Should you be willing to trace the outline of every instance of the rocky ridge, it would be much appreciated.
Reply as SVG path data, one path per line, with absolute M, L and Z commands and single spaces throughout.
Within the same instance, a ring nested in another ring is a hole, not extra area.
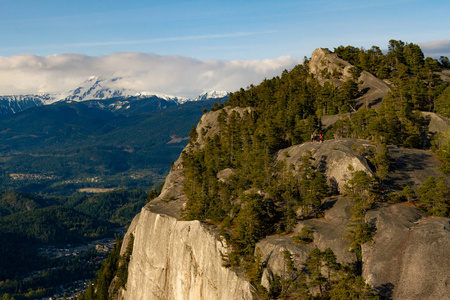
M 323 85 L 326 81 L 334 83 L 338 87 L 345 81 L 352 78 L 350 70 L 354 66 L 348 62 L 342 59 L 336 53 L 332 53 L 327 49 L 319 48 L 314 51 L 308 64 L 310 71 L 319 81 Z M 377 78 L 368 72 L 362 70 L 361 75 L 358 79 L 359 82 L 358 87 L 360 95 L 356 100 L 357 104 L 356 109 L 362 106 L 369 107 L 376 107 L 387 94 L 389 92 L 390 88 L 389 84 Z
M 183 221 L 179 219 L 186 200 L 183 190 L 182 164 L 179 158 L 168 176 L 160 196 L 148 204 L 135 219 L 129 229 L 125 239 L 132 233 L 135 237 L 133 254 L 130 262 L 127 289 L 121 291 L 119 299 L 254 299 L 253 290 L 247 279 L 231 269 L 223 268 L 221 256 L 227 253 L 228 249 L 217 233 L 216 227 L 196 221 Z M 444 299 L 450 292 L 450 272 L 448 268 L 450 253 L 450 219 L 429 217 L 411 204 L 391 204 L 385 203 L 366 213 L 366 221 L 376 229 L 373 241 L 362 245 L 363 277 L 385 299 Z M 294 262 L 298 269 L 304 267 L 310 251 L 316 247 L 320 249 L 331 248 L 341 263 L 354 263 L 355 255 L 347 251 L 349 242 L 346 238 L 352 203 L 349 198 L 339 196 L 328 198 L 324 201 L 324 217 L 299 221 L 294 230 L 294 235 L 300 233 L 303 227 L 308 226 L 313 230 L 314 242 L 307 244 L 295 244 L 291 235 L 270 235 L 256 244 L 265 263 L 261 285 L 268 287 L 272 274 L 283 274 L 285 267 L 282 251 L 287 250 L 292 254 Z M 349 174 L 348 165 L 372 175 L 373 171 L 367 159 L 355 149 L 362 147 L 370 147 L 369 141 L 353 139 L 339 139 L 322 142 L 305 143 L 281 150 L 275 155 L 275 159 L 294 165 L 294 171 L 298 170 L 302 156 L 310 152 L 314 159 L 314 166 L 326 175 L 329 184 L 341 193 Z M 416 189 L 431 175 L 438 175 L 439 162 L 430 151 L 406 149 L 393 146 L 388 148 L 393 163 L 391 173 L 387 179 L 387 186 L 397 190 L 409 185 Z M 196 129 L 199 137 L 184 149 L 189 152 L 193 147 L 203 147 L 205 140 L 218 132 L 217 118 L 221 111 L 215 111 L 204 114 Z M 320 63 L 324 58 L 328 59 L 328 66 L 338 65 L 345 79 L 351 66 L 347 63 L 342 65 L 337 56 L 330 57 L 324 49 L 314 51 L 310 62 Z M 379 86 L 368 101 L 369 105 L 376 105 L 378 97 L 384 93 L 389 85 L 378 81 Z M 431 115 L 437 125 L 434 130 L 430 124 L 430 131 L 443 131 L 447 120 Z M 218 173 L 218 180 L 225 180 L 234 170 L 226 169 Z M 230 114 L 233 109 L 241 114 L 253 108 L 233 108 L 225 107 L 225 111 Z M 321 70 L 317 69 L 311 72 L 319 75 Z

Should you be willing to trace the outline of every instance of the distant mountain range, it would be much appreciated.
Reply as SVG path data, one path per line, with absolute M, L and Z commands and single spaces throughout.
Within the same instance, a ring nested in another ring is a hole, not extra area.
M 106 79 L 91 77 L 76 88 L 65 93 L 29 95 L 0 96 L 0 189 L 14 189 L 31 192 L 67 194 L 83 188 L 101 188 L 122 187 L 147 189 L 162 180 L 168 171 L 171 161 L 175 161 L 186 144 L 189 131 L 191 126 L 198 123 L 204 109 L 211 108 L 215 102 L 227 101 L 229 93 L 216 91 L 203 93 L 194 99 L 159 94 L 148 92 L 137 92 L 118 87 L 117 79 Z
M 39 94 L 17 95 L 12 95 L 0 96 L 0 117 L 4 117 L 9 115 L 14 114 L 32 107 L 52 104 L 56 102 L 67 101 L 74 101 L 78 102 L 91 101 L 100 101 L 109 100 L 104 103 L 97 102 L 96 107 L 113 111 L 119 110 L 123 111 L 137 105 L 130 103 L 137 100 L 150 99 L 154 100 L 158 99 L 173 103 L 175 105 L 183 104 L 187 102 L 196 101 L 202 101 L 210 99 L 224 99 L 228 97 L 228 93 L 223 91 L 215 91 L 205 92 L 194 98 L 189 98 L 155 93 L 147 91 L 140 91 L 140 92 L 118 87 L 117 82 L 120 78 L 107 79 L 93 76 L 89 78 L 74 89 L 66 92 Z

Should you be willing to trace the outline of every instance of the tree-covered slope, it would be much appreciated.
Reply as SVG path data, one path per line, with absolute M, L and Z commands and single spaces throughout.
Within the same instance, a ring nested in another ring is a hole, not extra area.
M 254 256 L 256 242 L 269 234 L 291 232 L 300 219 L 321 217 L 325 208 L 321 201 L 335 190 L 324 175 L 327 165 L 325 161 L 318 163 L 311 152 L 297 158 L 294 164 L 286 163 L 290 155 L 286 150 L 286 160 L 274 161 L 273 155 L 283 156 L 283 149 L 298 144 L 317 141 L 320 146 L 323 140 L 347 138 L 366 139 L 367 146 L 354 145 L 352 150 L 363 156 L 372 172 L 349 168 L 344 189 L 339 191 L 348 195 L 353 203 L 347 238 L 350 242 L 349 250 L 357 255 L 352 275 L 362 276 L 362 245 L 372 240 L 373 228 L 365 220 L 366 212 L 380 205 L 406 200 L 427 212 L 448 217 L 450 204 L 448 190 L 448 177 L 439 180 L 432 176 L 430 180 L 421 179 L 424 188 L 401 185 L 402 191 L 389 183 L 396 175 L 389 176 L 393 167 L 389 152 L 393 145 L 406 148 L 430 149 L 431 143 L 436 143 L 436 137 L 428 129 L 429 121 L 421 112 L 446 112 L 440 105 L 449 85 L 438 76 L 444 66 L 437 60 L 425 57 L 417 45 L 390 40 L 388 53 L 384 54 L 376 47 L 367 50 L 350 47 L 338 47 L 334 53 L 322 51 L 324 59 L 312 58 L 275 78 L 265 80 L 260 84 L 232 93 L 224 109 L 217 105 L 214 109 L 215 121 L 192 129 L 188 146 L 181 156 L 185 179 L 184 190 L 188 199 L 183 214 L 186 220 L 205 220 L 220 225 L 223 234 L 234 251 L 225 259 L 228 266 L 244 265 L 250 280 L 258 287 L 260 274 L 253 263 L 259 264 Z M 384 97 L 368 105 L 359 101 L 368 91 L 361 80 L 363 72 L 374 81 L 384 81 L 389 88 Z M 324 116 L 339 114 L 338 121 L 326 128 L 321 121 Z M 326 69 L 331 65 L 323 61 L 337 58 L 347 60 L 342 66 L 337 59 L 335 70 Z M 324 280 L 317 274 L 307 280 Z M 328 280 L 329 288 L 338 283 Z M 440 154 L 443 164 L 449 159 Z M 322 290 L 324 282 L 314 285 Z M 363 288 L 353 281 L 353 288 Z M 432 193 L 440 200 L 433 201 Z M 436 152 L 442 154 L 442 145 Z M 222 177 L 225 169 L 229 175 Z M 313 67 L 317 72 L 311 73 Z
M 450 275 L 445 267 L 449 256 L 450 233 L 448 225 L 449 207 L 449 177 L 435 169 L 441 163 L 429 148 L 432 144 L 444 167 L 449 158 L 445 155 L 448 143 L 429 129 L 429 121 L 422 112 L 442 112 L 438 105 L 449 85 L 442 77 L 443 60 L 425 58 L 417 45 L 391 40 L 386 54 L 376 46 L 368 50 L 340 46 L 333 52 L 323 49 L 314 53 L 311 59 L 276 77 L 233 93 L 225 105 L 216 104 L 211 111 L 204 114 L 197 127 L 192 126 L 188 145 L 174 164 L 159 197 L 149 203 L 135 220 L 126 236 L 136 233 L 134 243 L 136 251 L 130 262 L 133 281 L 126 283 L 134 290 L 121 293 L 125 298 L 165 291 L 179 291 L 187 296 L 199 291 L 209 291 L 206 284 L 199 289 L 182 275 L 188 274 L 198 282 L 206 281 L 217 289 L 214 279 L 221 276 L 202 276 L 204 268 L 216 264 L 201 258 L 203 253 L 209 251 L 220 256 L 223 267 L 229 269 L 216 272 L 244 271 L 257 299 L 370 299 L 438 298 L 449 293 L 444 283 L 430 287 L 429 283 Z M 163 262 L 151 254 L 170 248 L 171 243 L 164 239 L 153 239 L 153 226 L 157 226 L 159 232 L 171 231 L 168 235 L 183 236 L 182 242 L 173 258 L 165 250 Z M 416 280 L 413 270 L 422 263 L 433 261 L 427 258 L 413 263 L 411 256 L 436 257 L 439 261 L 422 273 L 428 278 Z M 182 256 L 190 258 L 177 264 L 177 270 L 158 268 L 161 264 L 168 266 Z M 198 235 L 192 236 L 194 225 L 211 236 L 199 242 Z M 212 240 L 213 244 L 228 248 L 217 251 L 207 245 Z M 192 251 L 191 243 L 201 244 L 202 251 Z M 96 299 L 94 289 L 82 299 Z M 395 238 L 397 246 L 383 244 Z M 178 290 L 180 277 L 184 291 Z M 328 117 L 327 127 L 321 121 Z M 184 225 L 171 227 L 168 223 Z

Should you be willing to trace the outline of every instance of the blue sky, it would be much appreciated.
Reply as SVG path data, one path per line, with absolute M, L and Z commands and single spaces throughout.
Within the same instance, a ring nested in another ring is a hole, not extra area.
M 385 49 L 390 39 L 396 39 L 421 45 L 426 55 L 437 57 L 441 55 L 450 56 L 450 1 L 429 0 L 425 1 L 412 0 L 344 1 L 331 0 L 317 1 L 286 0 L 282 1 L 251 0 L 205 1 L 201 0 L 179 1 L 140 1 L 136 0 L 120 1 L 97 1 L 0 0 L 0 56 L 3 60 L 28 54 L 46 57 L 52 55 L 75 54 L 93 57 L 105 57 L 121 52 L 128 52 L 169 56 L 179 56 L 203 62 L 210 60 L 232 61 L 269 60 L 288 56 L 294 59 L 285 66 L 292 67 L 292 61 L 296 62 L 305 56 L 309 57 L 314 49 L 320 47 L 334 48 L 343 45 L 370 48 L 373 44 Z

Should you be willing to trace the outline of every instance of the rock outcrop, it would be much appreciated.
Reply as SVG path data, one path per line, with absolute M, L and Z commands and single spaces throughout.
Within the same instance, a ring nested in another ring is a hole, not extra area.
M 397 204 L 370 211 L 366 215 L 366 221 L 376 226 L 376 232 L 373 242 L 363 245 L 362 253 L 363 261 L 363 276 L 369 284 L 382 293 L 386 298 L 399 299 L 447 299 L 450 294 L 450 247 L 450 226 L 448 218 L 431 218 L 416 209 L 401 204 Z
M 411 204 L 385 204 L 378 208 L 370 211 L 366 215 L 366 221 L 375 228 L 374 241 L 363 245 L 363 276 L 367 283 L 371 285 L 386 299 L 445 299 L 450 293 L 450 270 L 446 266 L 450 265 L 450 223 L 448 218 L 429 217 Z M 347 233 L 352 203 L 348 197 L 331 197 L 322 204 L 327 207 L 324 218 L 301 220 L 295 229 L 293 234 L 300 234 L 302 228 L 308 226 L 313 229 L 314 242 L 304 245 L 293 244 L 292 236 L 269 236 L 257 244 L 263 256 L 263 261 L 267 261 L 267 266 L 263 273 L 262 284 L 268 288 L 271 273 L 282 275 L 286 266 L 282 250 L 290 251 L 297 269 L 302 269 L 306 264 L 307 257 L 312 248 L 317 247 L 322 251 L 329 247 L 336 255 L 340 263 L 354 263 L 356 259 L 355 255 L 347 251 L 350 242 L 345 237 Z M 349 175 L 347 165 L 352 164 L 356 169 L 371 173 L 366 159 L 353 149 L 360 147 L 370 147 L 369 142 L 353 139 L 343 139 L 330 141 L 307 143 L 280 150 L 277 155 L 277 160 L 285 160 L 288 165 L 293 164 L 297 170 L 302 158 L 309 150 L 315 160 L 314 165 L 329 178 L 335 178 L 340 191 Z M 407 185 L 416 190 L 430 176 L 441 176 L 437 169 L 439 162 L 431 151 L 388 146 L 392 164 L 390 173 L 384 186 L 393 190 L 400 190 Z M 448 184 L 450 178 L 446 177 Z
M 422 115 L 430 121 L 428 128 L 429 131 L 433 133 L 444 133 L 450 129 L 450 120 L 447 118 L 435 113 L 429 112 L 422 112 Z
M 118 298 L 123 300 L 166 299 L 256 299 L 252 286 L 240 272 L 223 266 L 223 256 L 228 254 L 230 250 L 220 238 L 216 227 L 197 221 L 182 221 L 181 216 L 187 200 L 183 190 L 183 166 L 180 158 L 173 166 L 159 197 L 147 204 L 132 222 L 124 239 L 123 253 L 132 233 L 134 237 L 134 244 L 128 271 L 126 289 L 119 292 Z M 362 248 L 363 266 L 363 278 L 387 299 L 442 299 L 450 293 L 450 260 L 450 226 L 448 218 L 431 218 L 409 204 L 386 204 L 366 213 L 366 221 L 376 228 L 373 242 L 367 243 Z M 310 251 L 316 247 L 323 251 L 327 248 L 331 248 L 341 263 L 350 264 L 355 262 L 355 255 L 347 251 L 350 242 L 346 238 L 352 202 L 349 198 L 339 196 L 327 198 L 324 203 L 325 213 L 322 218 L 303 220 L 298 223 L 292 235 L 270 235 L 256 244 L 266 265 L 262 279 L 263 286 L 269 287 L 271 274 L 282 275 L 286 267 L 282 251 L 287 250 L 291 253 L 295 264 L 300 271 L 305 265 Z M 368 141 L 355 139 L 340 139 L 320 142 L 305 143 L 280 150 L 274 158 L 285 162 L 287 166 L 294 165 L 293 172 L 299 172 L 303 156 L 310 152 L 314 160 L 314 166 L 326 175 L 328 182 L 335 192 L 341 192 L 351 173 L 347 166 L 352 165 L 354 171 L 362 171 L 373 174 L 370 164 L 358 149 L 372 147 Z M 437 168 L 439 164 L 432 152 L 389 146 L 388 150 L 392 160 L 392 168 L 385 186 L 397 190 L 409 185 L 416 189 L 431 175 L 438 176 Z M 185 151 L 203 147 L 206 139 L 218 132 L 218 117 L 221 111 L 205 113 L 197 128 L 198 138 L 187 146 Z M 300 233 L 305 226 L 312 227 L 314 242 L 307 244 L 294 244 L 292 236 Z M 224 169 L 217 174 L 217 180 L 225 182 L 236 173 L 234 169 Z M 229 115 L 233 110 L 242 115 L 252 108 L 224 108 Z
M 134 235 L 133 251 L 129 265 L 126 289 L 119 292 L 118 299 L 133 300 L 161 299 L 168 300 L 189 299 L 193 300 L 212 299 L 255 299 L 251 285 L 246 278 L 236 271 L 223 266 L 223 255 L 227 255 L 230 250 L 217 234 L 217 228 L 198 221 L 181 221 L 180 217 L 187 200 L 183 190 L 184 178 L 182 160 L 178 159 L 167 177 L 160 195 L 145 206 L 132 222 L 125 236 L 121 252 L 125 251 L 130 235 Z M 218 112 L 213 112 L 203 115 L 202 120 L 197 128 L 199 135 L 202 127 L 210 134 L 216 130 Z M 197 144 L 202 147 L 205 136 L 199 137 Z M 188 151 L 192 145 L 188 145 L 185 150 Z
M 450 292 L 450 227 L 449 218 L 430 218 L 416 208 L 403 204 L 395 204 L 382 207 L 368 212 L 366 216 L 366 221 L 375 227 L 376 231 L 373 241 L 363 245 L 362 253 L 363 261 L 363 278 L 385 299 L 446 299 Z M 284 275 L 286 264 L 282 251 L 287 250 L 291 253 L 296 269 L 302 269 L 306 264 L 309 252 L 316 246 L 322 251 L 329 247 L 336 255 L 339 263 L 351 263 L 355 261 L 355 255 L 346 251 L 350 243 L 345 237 L 350 215 L 349 210 L 351 203 L 349 199 L 338 197 L 327 200 L 332 207 L 325 212 L 325 218 L 300 221 L 294 232 L 299 233 L 302 227 L 309 226 L 314 230 L 314 241 L 309 244 L 294 244 L 292 236 L 270 236 L 259 242 L 256 246 L 262 254 L 262 260 L 266 262 L 266 267 L 263 272 L 262 285 L 269 288 L 269 282 L 272 274 Z
M 413 149 L 408 149 L 392 145 L 388 146 L 389 154 L 391 161 L 391 168 L 385 182 L 386 188 L 395 191 L 401 190 L 407 185 L 411 187 L 416 191 L 430 176 L 439 177 L 442 175 L 438 170 L 440 163 L 433 152 L 425 150 Z M 450 178 L 448 175 L 445 179 L 448 185 L 450 183 Z
M 282 275 L 286 267 L 284 257 L 282 251 L 287 250 L 292 254 L 292 258 L 298 269 L 302 269 L 306 265 L 306 261 L 310 252 L 316 247 L 323 251 L 329 247 L 336 255 L 339 262 L 344 263 L 355 263 L 355 255 L 346 251 L 350 243 L 345 237 L 348 229 L 347 224 L 349 223 L 351 202 L 348 198 L 342 197 L 332 197 L 325 200 L 324 205 L 330 207 L 325 213 L 325 218 L 304 220 L 299 222 L 297 226 L 294 230 L 294 234 L 300 234 L 302 228 L 308 226 L 312 228 L 313 232 L 313 242 L 306 244 L 295 244 L 292 235 L 274 236 L 270 236 L 257 243 L 256 248 L 260 251 L 263 256 L 262 260 L 266 262 L 266 267 L 263 273 L 262 281 L 262 285 L 268 288 L 271 273 Z
M 126 290 L 121 290 L 120 299 L 138 300 L 151 299 L 190 299 L 194 300 L 207 299 L 254 299 L 250 283 L 232 270 L 222 266 L 223 262 L 222 255 L 228 254 L 228 248 L 218 238 L 215 232 L 199 221 L 180 221 L 175 218 L 162 214 L 152 212 L 151 206 L 145 206 L 130 228 L 127 234 L 133 233 L 135 237 L 133 251 L 128 270 L 128 280 L 126 284 Z
M 352 78 L 350 70 L 354 66 L 348 62 L 340 58 L 337 54 L 333 53 L 326 49 L 318 48 L 313 53 L 308 65 L 311 73 L 323 84 L 325 82 L 332 82 L 338 87 L 345 81 Z M 356 109 L 361 106 L 370 107 L 376 107 L 387 94 L 390 90 L 390 85 L 366 71 L 362 71 L 361 75 L 358 79 L 358 88 L 361 95 L 356 99 L 357 105 Z
M 349 164 L 353 166 L 354 171 L 363 171 L 369 174 L 373 174 L 365 158 L 354 149 L 363 146 L 369 146 L 369 142 L 364 140 L 352 139 L 327 140 L 322 143 L 316 142 L 300 144 L 278 151 L 276 159 L 279 161 L 285 161 L 287 166 L 294 164 L 298 168 L 303 156 L 310 151 L 314 160 L 313 164 L 317 169 L 325 174 L 329 184 L 334 191 L 343 192 L 343 188 L 346 180 L 350 178 L 350 172 L 348 168 Z

